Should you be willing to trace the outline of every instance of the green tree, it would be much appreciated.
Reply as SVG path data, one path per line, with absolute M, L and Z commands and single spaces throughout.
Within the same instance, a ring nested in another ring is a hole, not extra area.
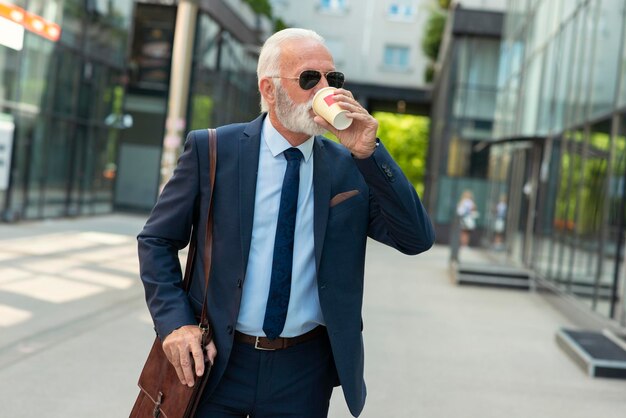
M 394 159 L 399 165 L 409 180 L 414 186 L 421 196 L 424 190 L 424 178 L 428 148 L 429 118 L 420 116 L 398 114 L 383 112 L 375 112 L 373 115 L 379 122 L 378 136 L 384 144 L 386 148 Z
M 270 19 L 273 23 L 274 27 L 274 31 L 277 32 L 283 29 L 287 28 L 287 26 L 281 18 L 274 16 L 271 4 L 270 4 L 269 0 L 244 0 L 251 8 L 257 14 L 265 16 Z
M 431 60 L 435 61 L 437 60 L 446 20 L 446 15 L 438 11 L 433 11 L 429 17 L 425 27 L 425 33 L 422 42 L 422 50 Z
M 373 116 L 378 120 L 379 126 L 377 134 L 390 154 L 401 168 L 421 197 L 424 190 L 424 179 L 428 147 L 430 119 L 426 117 L 385 112 L 374 112 Z M 338 138 L 328 131 L 324 136 L 339 143 Z
M 431 61 L 425 70 L 424 78 L 426 82 L 432 82 L 434 78 L 434 64 L 437 60 L 445 28 L 447 16 L 447 10 L 450 5 L 450 0 L 440 0 L 434 4 L 425 26 L 422 42 L 422 49 L 425 54 Z

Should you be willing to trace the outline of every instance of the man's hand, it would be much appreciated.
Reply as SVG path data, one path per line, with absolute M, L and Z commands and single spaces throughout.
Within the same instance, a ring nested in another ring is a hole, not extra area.
M 339 103 L 343 109 L 348 110 L 347 117 L 353 119 L 353 123 L 345 130 L 337 130 L 320 116 L 315 116 L 314 121 L 334 134 L 340 141 L 355 157 L 360 159 L 367 158 L 373 153 L 376 147 L 376 137 L 378 126 L 378 121 L 369 114 L 353 97 L 350 91 L 343 89 L 336 89 L 334 96 L 334 100 Z
M 209 362 L 212 364 L 217 354 L 215 345 L 212 340 L 205 348 L 201 347 L 202 330 L 196 325 L 187 325 L 179 328 L 168 335 L 163 342 L 163 349 L 169 361 L 175 368 L 178 377 L 182 384 L 185 384 L 190 387 L 194 386 L 195 376 L 202 376 L 205 370 L 205 350 Z M 195 366 L 195 374 L 192 367 Z

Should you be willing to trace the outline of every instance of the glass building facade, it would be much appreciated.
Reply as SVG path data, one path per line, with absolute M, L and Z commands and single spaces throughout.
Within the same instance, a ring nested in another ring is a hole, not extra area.
M 439 243 L 449 242 L 455 235 L 456 205 L 464 191 L 472 190 L 479 214 L 485 214 L 489 187 L 487 173 L 495 110 L 498 87 L 498 74 L 503 14 L 498 12 L 468 10 L 458 7 L 449 12 L 447 30 L 439 57 L 439 69 L 433 90 L 430 141 L 427 168 L 425 202 L 434 222 Z M 486 226 L 486 216 L 480 216 L 477 220 L 477 231 L 472 237 L 472 244 L 478 243 Z
M 623 267 L 626 202 L 626 60 L 625 38 L 626 3 L 620 0 L 510 0 L 508 4 L 500 53 L 498 90 L 493 137 L 488 166 L 489 181 L 487 207 L 494 208 L 503 195 L 508 205 L 505 236 L 506 251 L 511 259 L 534 269 L 541 285 L 609 323 L 622 328 L 626 326 L 626 286 Z M 493 211 L 488 211 L 487 226 L 491 225 L 494 217 Z M 488 226 L 485 235 L 494 233 Z
M 0 15 L 0 33 L 4 40 L 0 42 L 0 213 L 4 221 L 109 213 L 114 209 L 149 210 L 156 200 L 158 193 L 161 153 L 163 146 L 167 113 L 171 62 L 177 7 L 176 1 L 84 0 L 14 0 L 0 4 L 0 10 L 15 9 L 29 16 L 38 16 L 61 27 L 60 37 L 54 41 L 29 30 L 25 30 L 22 46 L 13 31 L 17 24 Z M 260 112 L 256 84 L 256 57 L 262 31 L 258 18 L 249 10 L 235 10 L 224 1 L 219 2 L 199 0 L 193 57 L 187 119 L 179 123 L 184 131 L 251 119 Z
M 3 219 L 38 218 L 107 212 L 111 210 L 118 131 L 106 124 L 107 115 L 121 113 L 124 97 L 125 58 L 133 4 L 123 0 L 104 2 L 90 2 L 90 7 L 85 7 L 82 0 L 23 0 L 5 3 L 12 9 L 37 16 L 62 27 L 60 39 L 53 41 L 30 30 L 23 31 L 23 45 L 10 47 L 0 44 L 0 119 L 2 130 L 4 156 L 2 166 L 4 180 L 0 186 L 0 209 Z M 19 32 L 2 32 L 6 39 L 19 36 Z M 2 16 L 3 27 L 14 25 Z

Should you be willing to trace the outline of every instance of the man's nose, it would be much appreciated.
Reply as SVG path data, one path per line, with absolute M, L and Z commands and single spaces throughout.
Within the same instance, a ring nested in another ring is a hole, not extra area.
M 327 87 L 330 87 L 326 78 L 322 73 L 322 75 L 320 81 L 314 86 L 316 87 L 312 89 L 313 91 L 313 95 L 314 95 L 320 90 Z

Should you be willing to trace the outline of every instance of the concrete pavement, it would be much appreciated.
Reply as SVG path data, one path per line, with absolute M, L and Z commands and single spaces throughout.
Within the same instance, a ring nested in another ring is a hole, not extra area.
M 604 418 L 623 417 L 626 410 L 626 381 L 588 378 L 553 342 L 557 328 L 572 325 L 535 293 L 479 287 L 459 287 L 451 283 L 448 267 L 448 247 L 438 246 L 418 257 L 407 257 L 372 241 L 368 250 L 364 315 L 368 400 L 362 417 L 447 417 L 487 418 L 491 417 L 584 418 L 599 416 Z M 127 416 L 137 392 L 136 381 L 154 335 L 137 273 L 135 236 L 145 221 L 141 216 L 112 215 L 92 218 L 0 225 L 0 417 L 84 417 L 103 418 Z M 339 389 L 334 392 L 330 418 L 350 417 Z

